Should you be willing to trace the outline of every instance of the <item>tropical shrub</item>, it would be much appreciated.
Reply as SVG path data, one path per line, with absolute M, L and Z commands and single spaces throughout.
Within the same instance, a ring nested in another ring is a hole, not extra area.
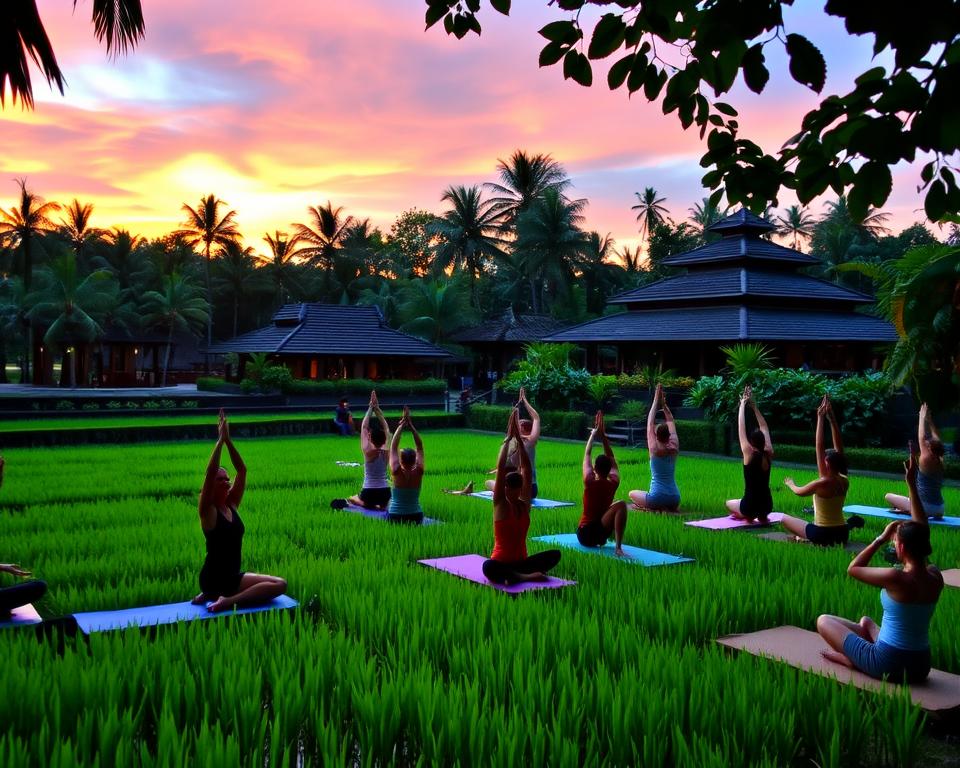
M 623 372 L 617 376 L 618 387 L 622 390 L 639 390 L 646 389 L 652 392 L 656 385 L 661 384 L 666 388 L 672 388 L 689 389 L 695 382 L 693 377 L 675 375 L 672 370 L 662 371 L 654 367 L 647 367 L 651 370 L 638 369 L 629 374 Z M 650 385 L 650 370 L 654 371 L 653 386 Z
M 526 358 L 517 363 L 514 370 L 499 383 L 499 388 L 508 393 L 516 394 L 523 387 L 531 400 L 544 408 L 567 408 L 572 400 L 586 399 L 589 395 L 591 376 L 587 370 L 570 366 L 569 357 L 576 348 L 573 344 L 556 344 L 536 343 L 525 346 Z
M 603 410 L 616 395 L 619 389 L 616 377 L 611 375 L 593 375 L 587 388 L 590 401 L 599 409 Z
M 732 346 L 721 346 L 720 350 L 726 357 L 725 369 L 734 376 L 738 377 L 756 371 L 769 369 L 773 367 L 774 358 L 771 349 L 762 344 L 756 343 L 738 343 Z

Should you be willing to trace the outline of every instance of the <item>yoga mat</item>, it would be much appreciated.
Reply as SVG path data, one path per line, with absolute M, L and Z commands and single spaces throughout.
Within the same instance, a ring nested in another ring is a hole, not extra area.
M 339 460 L 334 462 L 337 466 L 346 467 L 359 467 L 362 465 L 358 462 L 342 461 Z
M 769 524 L 765 525 L 761 523 L 735 519 L 729 516 L 693 521 L 687 521 L 685 525 L 715 530 L 740 529 L 761 529 L 768 528 L 770 524 L 778 522 L 782 519 L 783 513 L 773 512 L 768 517 Z
M 759 534 L 756 538 L 774 541 L 813 545 L 808 541 L 803 541 L 797 542 L 793 534 L 782 532 L 768 532 Z M 862 542 L 848 542 L 844 547 L 845 551 L 852 553 L 858 553 L 862 551 L 866 548 L 867 544 Z M 831 549 L 834 547 L 820 547 L 819 548 Z
M 389 516 L 386 511 L 368 509 L 364 507 L 348 504 L 342 511 L 360 514 L 366 517 L 387 521 Z M 426 517 L 424 517 L 421 524 L 422 525 L 442 524 L 442 521 Z
M 294 608 L 298 602 L 285 594 L 264 605 L 238 608 L 216 613 L 209 612 L 205 605 L 193 605 L 190 601 L 186 602 L 134 608 L 111 611 L 78 613 L 74 615 L 78 626 L 86 635 L 95 632 L 138 627 L 151 626 L 240 614 L 245 614 L 272 610 Z
M 0 628 L 6 628 L 32 625 L 42 623 L 42 619 L 32 604 L 29 604 L 19 607 L 11 611 L 9 619 L 0 622 Z
M 945 586 L 960 588 L 960 569 L 949 569 L 941 572 L 944 580 Z
M 842 683 L 848 683 L 862 689 L 897 694 L 901 685 L 874 679 L 861 672 L 823 658 L 819 652 L 830 648 L 817 633 L 792 626 L 783 626 L 747 634 L 733 635 L 719 638 L 717 642 L 724 646 L 756 655 L 781 661 L 800 669 L 833 678 Z M 913 702 L 928 711 L 941 711 L 960 707 L 960 675 L 933 670 L 924 683 L 908 686 Z
M 893 512 L 888 508 L 868 506 L 864 505 L 848 505 L 843 507 L 843 511 L 847 514 L 856 514 L 862 516 L 868 516 L 909 521 L 910 515 Z M 941 520 L 929 519 L 929 524 L 934 525 L 942 525 L 952 527 L 960 527 L 960 517 L 956 517 L 944 516 Z
M 623 550 L 631 557 L 627 558 L 620 558 L 615 555 L 615 547 L 611 542 L 601 547 L 586 547 L 580 544 L 575 534 L 556 534 L 547 536 L 533 537 L 535 541 L 554 544 L 574 549 L 581 552 L 615 558 L 629 563 L 650 566 L 668 565 L 693 562 L 693 559 L 640 548 L 628 545 L 623 545 Z
M 558 588 L 575 584 L 575 582 L 548 576 L 547 580 L 535 582 L 526 582 L 510 585 L 501 585 L 492 583 L 483 575 L 482 566 L 487 558 L 476 554 L 469 554 L 460 556 L 432 559 L 418 560 L 420 564 L 443 571 L 467 580 L 511 594 L 517 594 L 532 590 Z
M 532 501 L 531 506 L 537 508 L 546 508 L 569 507 L 574 506 L 574 502 L 558 501 L 542 498 L 537 498 Z M 485 499 L 492 501 L 493 495 L 492 491 L 487 490 L 473 493 L 468 495 Z

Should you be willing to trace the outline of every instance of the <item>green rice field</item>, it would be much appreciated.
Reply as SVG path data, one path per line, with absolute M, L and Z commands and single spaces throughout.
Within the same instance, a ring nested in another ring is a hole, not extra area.
M 31 630 L 0 630 L 0 766 L 431 766 L 863 766 L 956 766 L 957 746 L 903 696 L 875 695 L 751 655 L 733 655 L 712 642 L 719 636 L 790 624 L 812 629 L 819 613 L 880 617 L 879 591 L 846 577 L 847 552 L 757 539 L 752 533 L 705 531 L 682 525 L 682 518 L 630 512 L 625 543 L 697 559 L 690 565 L 648 568 L 566 550 L 554 575 L 577 581 L 576 587 L 510 596 L 416 564 L 418 559 L 490 551 L 493 539 L 490 502 L 440 493 L 472 480 L 480 486 L 500 447 L 498 436 L 440 431 L 424 433 L 427 471 L 422 498 L 425 512 L 446 524 L 419 528 L 397 526 L 330 509 L 329 500 L 358 491 L 362 470 L 334 464 L 361 459 L 357 440 L 328 436 L 239 441 L 249 478 L 241 513 L 247 529 L 243 556 L 247 570 L 284 576 L 301 609 L 68 639 L 65 644 L 38 642 Z M 38 607 L 44 616 L 182 601 L 195 595 L 204 546 L 195 504 L 213 441 L 10 450 L 0 501 L 0 561 L 20 563 L 48 582 L 51 590 Z M 533 511 L 530 536 L 574 531 L 580 512 L 582 445 L 543 440 L 536 453 L 541 496 L 577 501 L 576 507 Z M 742 477 L 739 462 L 681 457 L 677 476 L 688 518 L 724 515 L 723 500 L 741 495 Z M 945 589 L 931 629 L 934 667 L 960 674 L 960 590 Z M 622 494 L 650 483 L 645 451 L 619 450 Z M 852 477 L 849 503 L 878 504 L 903 482 Z M 933 528 L 934 558 L 943 568 L 960 566 L 960 530 Z M 775 507 L 794 514 L 805 504 L 781 486 L 784 475 L 810 480 L 814 472 L 773 468 Z M 886 521 L 871 518 L 853 539 L 872 540 Z M 948 510 L 960 510 L 960 491 L 947 489 Z

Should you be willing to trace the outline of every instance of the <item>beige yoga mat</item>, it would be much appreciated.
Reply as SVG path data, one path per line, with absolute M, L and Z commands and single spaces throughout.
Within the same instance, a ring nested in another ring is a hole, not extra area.
M 946 586 L 960 588 L 960 569 L 948 569 L 941 572 Z
M 782 661 L 794 667 L 837 679 L 840 683 L 850 683 L 859 688 L 874 691 L 894 692 L 899 689 L 899 685 L 876 680 L 861 672 L 827 660 L 821 656 L 820 651 L 829 649 L 826 642 L 815 632 L 792 626 L 783 626 L 752 633 L 726 636 L 718 639 L 718 643 L 727 647 Z M 960 676 L 932 669 L 925 683 L 908 686 L 913 702 L 927 711 L 942 711 L 960 708 Z
M 783 532 L 769 532 L 756 535 L 759 538 L 774 541 L 802 544 L 813 546 L 808 542 L 796 542 L 794 535 Z M 866 543 L 851 541 L 846 544 L 844 548 L 847 552 L 854 553 L 858 553 L 867 547 Z M 827 548 L 832 550 L 832 547 Z

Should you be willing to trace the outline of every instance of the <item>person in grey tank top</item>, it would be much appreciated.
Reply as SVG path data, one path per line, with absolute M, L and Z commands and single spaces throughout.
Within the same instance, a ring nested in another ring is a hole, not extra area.
M 946 509 L 942 491 L 944 476 L 944 444 L 930 415 L 928 405 L 924 402 L 920 408 L 917 439 L 919 447 L 919 471 L 917 479 L 918 494 L 924 508 L 918 511 L 907 496 L 891 493 L 885 495 L 886 501 L 895 511 L 910 515 L 917 522 L 926 523 L 928 518 L 941 519 Z M 915 452 L 911 446 L 911 455 Z
M 390 439 L 390 431 L 379 405 L 376 392 L 372 390 L 368 408 L 361 426 L 361 448 L 364 458 L 364 478 L 363 487 L 359 495 L 352 496 L 348 501 L 351 505 L 364 507 L 368 509 L 385 510 L 390 502 L 390 486 L 388 478 L 388 466 L 386 445 Z
M 526 396 L 525 389 L 521 387 L 517 407 L 523 405 L 531 418 L 519 420 L 520 441 L 513 440 L 510 445 L 507 463 L 509 471 L 518 471 L 520 464 L 518 452 L 521 442 L 529 458 L 532 472 L 531 500 L 537 498 L 538 490 L 536 464 L 536 448 L 541 432 L 541 420 L 538 413 L 529 402 Z M 486 480 L 485 487 L 490 491 L 494 490 L 495 480 Z M 495 474 L 497 470 L 493 469 L 491 473 Z

